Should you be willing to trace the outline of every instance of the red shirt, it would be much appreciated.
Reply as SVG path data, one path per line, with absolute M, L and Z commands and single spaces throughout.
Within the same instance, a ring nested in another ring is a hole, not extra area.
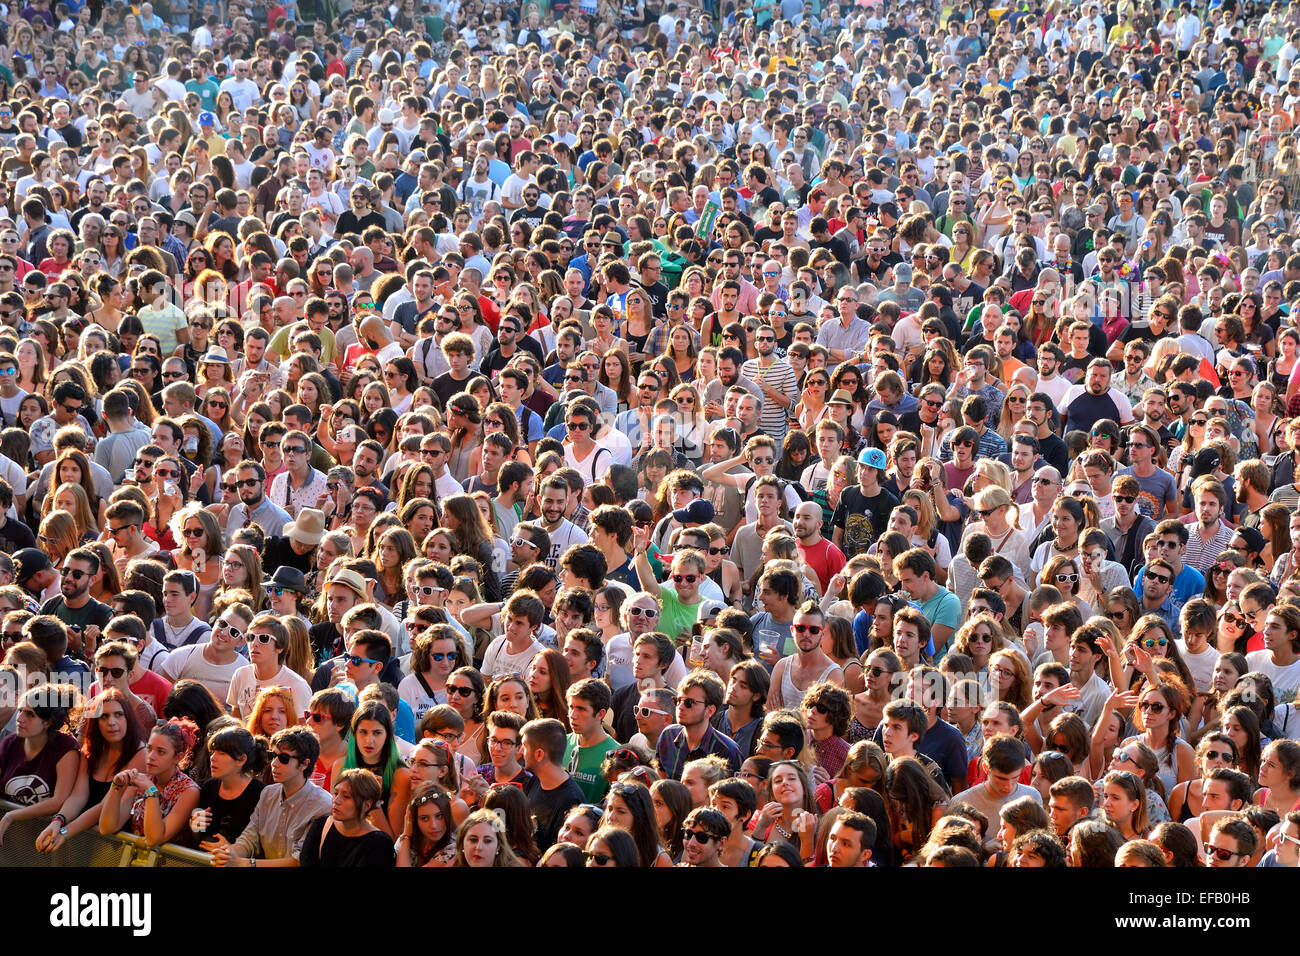
M 803 560 L 818 576 L 823 594 L 827 589 L 831 578 L 845 566 L 846 559 L 842 551 L 823 536 L 817 544 L 809 548 L 805 548 L 802 543 L 798 541 L 798 549 Z

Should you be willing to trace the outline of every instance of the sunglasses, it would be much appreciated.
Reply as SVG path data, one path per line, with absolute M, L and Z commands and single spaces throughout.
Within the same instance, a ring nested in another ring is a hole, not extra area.
M 1168 645 L 1168 639 L 1164 637 L 1157 638 L 1159 639 L 1149 638 L 1144 639 L 1140 642 L 1146 649 L 1151 649 L 1157 646 L 1164 648 Z
M 823 630 L 823 626 L 819 625 L 792 625 L 791 630 L 797 634 L 809 634 L 813 636 L 819 635 Z
M 475 692 L 472 687 L 465 687 L 448 685 L 446 689 L 449 696 L 463 697 L 468 698 L 474 696 Z

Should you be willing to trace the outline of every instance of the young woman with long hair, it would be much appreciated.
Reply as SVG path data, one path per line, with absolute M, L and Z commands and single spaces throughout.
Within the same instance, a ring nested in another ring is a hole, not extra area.
M 382 702 L 371 701 L 361 705 L 354 714 L 351 726 L 348 751 L 341 768 L 344 772 L 356 768 L 368 770 L 380 779 L 382 792 L 379 804 L 370 813 L 367 818 L 372 824 L 392 837 L 403 829 L 410 791 L 411 771 L 403 765 L 398 749 L 391 715 Z
M 540 717 L 557 718 L 569 730 L 566 693 L 570 682 L 570 673 L 563 654 L 551 647 L 537 653 L 530 663 L 525 677 L 536 701 Z

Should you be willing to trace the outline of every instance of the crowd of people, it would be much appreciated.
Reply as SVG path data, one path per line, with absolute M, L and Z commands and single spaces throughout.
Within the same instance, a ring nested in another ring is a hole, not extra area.
M 0 17 L 0 788 L 0 841 L 16 821 L 38 820 L 37 851 L 53 853 L 91 830 L 204 851 L 215 866 L 1300 866 L 1300 344 L 1300 197 L 1300 11 L 1295 4 L 1126 0 L 1012 4 L 791 0 L 486 3 L 482 0 L 110 2 L 31 0 Z

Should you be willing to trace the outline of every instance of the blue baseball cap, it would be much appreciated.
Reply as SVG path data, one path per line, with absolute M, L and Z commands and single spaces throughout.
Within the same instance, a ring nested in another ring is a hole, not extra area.
M 216 123 L 214 113 L 210 111 L 205 111 L 200 113 L 199 118 L 199 122 L 200 126 L 206 126 L 215 127 Z
M 883 470 L 887 468 L 887 460 L 884 451 L 878 448 L 868 448 L 859 453 L 858 462 L 861 465 Z

